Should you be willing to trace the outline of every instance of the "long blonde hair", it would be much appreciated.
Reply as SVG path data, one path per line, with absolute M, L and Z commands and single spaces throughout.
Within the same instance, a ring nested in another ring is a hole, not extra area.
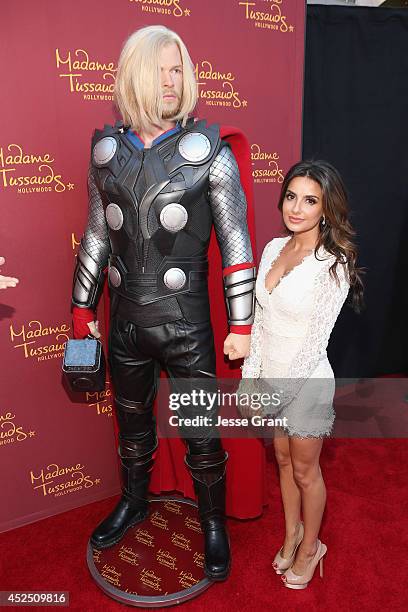
M 167 44 L 176 43 L 180 52 L 183 68 L 183 89 L 179 112 L 174 116 L 174 120 L 181 121 L 184 126 L 197 101 L 197 87 L 193 64 L 189 55 L 187 48 L 178 34 L 164 26 L 157 25 L 144 27 L 133 33 L 125 42 L 119 60 L 114 92 L 115 100 L 125 124 L 143 132 L 151 123 L 159 127 L 162 121 L 163 105 L 160 70 L 158 59 L 160 50 Z

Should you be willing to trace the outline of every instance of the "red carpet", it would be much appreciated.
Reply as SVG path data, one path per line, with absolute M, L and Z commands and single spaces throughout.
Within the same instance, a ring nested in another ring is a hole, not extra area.
M 323 579 L 316 573 L 310 586 L 304 591 L 287 590 L 271 569 L 271 559 L 283 541 L 283 522 L 275 465 L 270 448 L 268 451 L 269 505 L 260 519 L 252 521 L 229 520 L 233 554 L 233 568 L 229 581 L 214 585 L 200 597 L 181 606 L 183 610 L 235 611 L 240 610 L 334 610 L 349 611 L 408 610 L 406 545 L 408 528 L 407 524 L 408 444 L 406 440 L 330 440 L 325 442 L 321 463 L 328 491 L 328 503 L 320 538 L 328 545 Z M 110 498 L 0 535 L 0 590 L 64 590 L 70 592 L 70 609 L 84 612 L 100 610 L 117 610 L 125 608 L 103 594 L 90 577 L 85 560 L 85 553 L 88 537 L 94 526 L 113 506 L 114 499 Z

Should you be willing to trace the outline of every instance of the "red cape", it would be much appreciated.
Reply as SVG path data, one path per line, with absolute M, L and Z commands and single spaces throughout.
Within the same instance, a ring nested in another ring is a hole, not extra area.
M 244 519 L 253 518 L 260 515 L 266 502 L 265 454 L 262 442 L 256 438 L 240 439 L 229 439 L 223 439 L 223 445 L 229 455 L 227 466 L 227 487 L 226 512 L 228 516 Z M 191 477 L 184 463 L 186 448 L 181 438 L 161 438 L 158 431 L 159 444 L 151 480 L 150 491 L 155 494 L 172 491 L 177 491 L 190 498 L 195 499 Z M 209 283 L 212 322 L 217 324 L 214 328 L 215 344 L 217 348 L 217 376 L 228 378 L 240 376 L 239 364 L 231 364 L 223 357 L 222 346 L 228 329 L 223 294 L 221 258 L 213 229 L 209 251 L 210 268 Z M 255 230 L 253 194 L 252 168 L 249 142 L 241 130 L 231 126 L 220 126 L 220 136 L 229 143 L 237 161 L 242 185 L 246 196 L 248 211 L 248 225 L 255 258 Z M 105 327 L 107 338 L 109 327 L 109 290 L 105 282 L 104 293 Z

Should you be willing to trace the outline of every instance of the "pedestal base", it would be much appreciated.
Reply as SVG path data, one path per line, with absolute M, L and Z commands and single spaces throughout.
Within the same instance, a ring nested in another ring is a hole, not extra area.
M 149 516 L 142 522 L 129 529 L 119 543 L 109 548 L 98 550 L 88 543 L 87 556 L 87 564 L 92 576 L 97 584 L 107 595 L 124 604 L 140 607 L 164 607 L 181 603 L 195 597 L 214 583 L 206 577 L 203 570 L 204 560 L 204 541 L 198 515 L 197 505 L 192 501 L 177 497 L 160 497 L 151 499 L 149 505 Z

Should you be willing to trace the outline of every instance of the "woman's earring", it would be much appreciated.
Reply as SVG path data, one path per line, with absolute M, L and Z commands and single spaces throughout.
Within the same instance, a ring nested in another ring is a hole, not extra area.
M 326 223 L 325 216 L 324 214 L 321 221 L 322 228 L 323 227 L 324 227 Z

